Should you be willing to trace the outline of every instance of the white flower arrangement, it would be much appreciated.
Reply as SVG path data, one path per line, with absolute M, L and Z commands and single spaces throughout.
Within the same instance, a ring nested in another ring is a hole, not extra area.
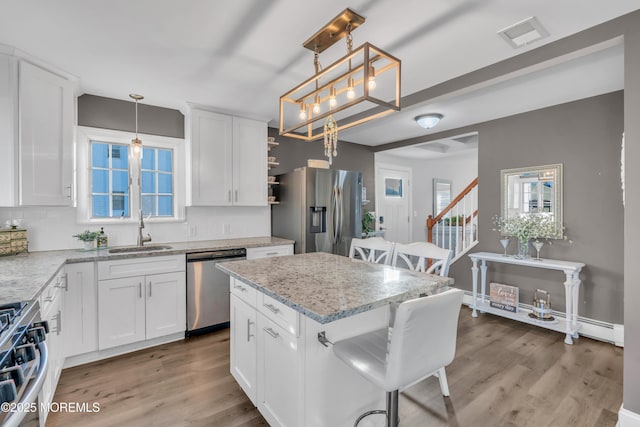
M 494 216 L 494 223 L 497 229 L 501 234 L 515 237 L 521 241 L 526 241 L 530 239 L 542 239 L 558 238 L 555 221 L 548 215 L 525 214 L 509 218 L 505 218 L 498 216 Z M 561 233 L 564 234 L 564 228 Z

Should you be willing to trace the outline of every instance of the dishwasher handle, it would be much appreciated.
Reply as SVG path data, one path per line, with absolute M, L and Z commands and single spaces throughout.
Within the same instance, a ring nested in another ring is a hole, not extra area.
M 224 250 L 214 251 L 199 252 L 191 253 L 187 253 L 187 262 L 193 262 L 224 259 L 242 258 L 246 258 L 246 249 L 241 249 Z

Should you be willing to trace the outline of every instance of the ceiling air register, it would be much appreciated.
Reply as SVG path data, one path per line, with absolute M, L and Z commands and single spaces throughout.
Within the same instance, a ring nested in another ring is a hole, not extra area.
M 331 162 L 337 153 L 338 132 L 349 128 L 400 110 L 401 61 L 389 54 L 367 42 L 353 50 L 351 32 L 363 23 L 366 19 L 350 9 L 346 9 L 304 43 L 304 47 L 314 52 L 314 75 L 280 97 L 279 120 L 279 131 L 281 135 L 308 141 L 313 141 L 324 138 L 325 154 Z M 347 54 L 326 68 L 322 67 L 319 61 L 319 54 L 346 36 Z

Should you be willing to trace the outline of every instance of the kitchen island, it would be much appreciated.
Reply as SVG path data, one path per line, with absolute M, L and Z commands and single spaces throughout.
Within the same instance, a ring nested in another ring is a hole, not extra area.
M 335 341 L 388 326 L 390 304 L 439 292 L 454 283 L 452 279 L 352 259 L 325 253 L 309 253 L 291 256 L 245 261 L 235 261 L 218 264 L 218 268 L 230 274 L 231 308 L 231 373 L 271 426 L 307 426 L 352 425 L 358 415 L 368 410 L 384 408 L 385 394 L 336 358 L 329 345 L 321 343 L 317 336 L 323 333 L 327 340 Z M 373 418 L 362 421 L 361 427 L 378 421 Z

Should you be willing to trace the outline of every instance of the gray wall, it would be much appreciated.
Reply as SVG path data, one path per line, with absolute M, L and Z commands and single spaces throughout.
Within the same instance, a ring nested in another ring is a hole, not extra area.
M 288 172 L 300 167 L 307 166 L 307 159 L 316 159 L 325 160 L 323 140 L 308 142 L 279 135 L 278 130 L 274 128 L 269 128 L 269 136 L 273 136 L 280 145 L 275 147 L 269 152 L 269 156 L 275 156 L 280 165 L 270 170 L 268 175 L 275 175 Z M 363 208 L 374 211 L 375 201 L 375 186 L 374 153 L 368 146 L 339 141 L 338 146 L 338 155 L 333 160 L 332 168 L 363 172 L 363 186 L 367 188 L 367 198 L 371 202 Z
M 557 259 L 580 261 L 587 265 L 581 274 L 583 282 L 579 303 L 579 312 L 581 316 L 619 324 L 623 323 L 623 303 L 624 287 L 623 262 L 624 216 L 620 183 L 620 146 L 623 129 L 623 92 L 617 92 L 530 112 L 476 125 L 475 129 L 479 131 L 478 169 L 479 187 L 479 244 L 472 251 L 501 252 L 499 233 L 493 230 L 492 216 L 500 213 L 500 169 L 562 163 L 564 169 L 563 202 L 566 231 L 570 241 L 553 241 L 542 248 L 542 256 Z M 564 274 L 557 272 L 497 264 L 489 264 L 489 280 L 520 286 L 520 301 L 531 304 L 535 288 L 550 290 L 553 307 L 564 312 Z M 450 273 L 456 280 L 456 286 L 471 290 L 471 264 L 467 256 L 452 265 Z M 516 245 L 514 240 L 508 250 L 515 251 Z
M 131 132 L 135 132 L 135 102 L 130 102 L 87 94 L 78 97 L 78 125 Z M 138 129 L 139 133 L 180 138 L 184 138 L 184 116 L 181 111 L 143 104 L 143 99 L 138 106 Z

